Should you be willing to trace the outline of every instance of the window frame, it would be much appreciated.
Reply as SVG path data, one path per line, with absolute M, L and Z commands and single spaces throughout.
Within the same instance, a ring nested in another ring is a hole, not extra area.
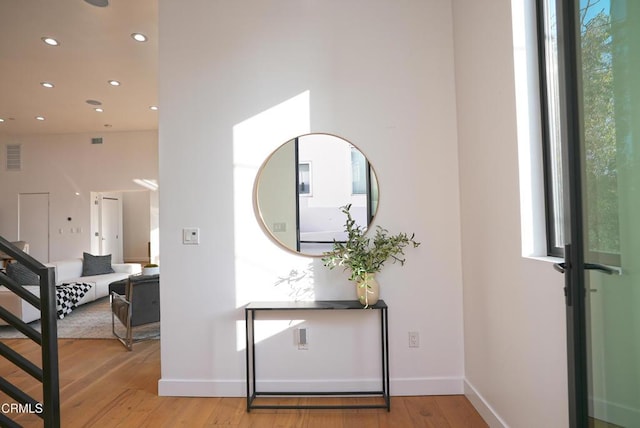
M 540 104 L 542 144 L 545 215 L 546 245 L 547 256 L 564 257 L 564 247 L 555 245 L 556 239 L 556 230 L 555 226 L 556 208 L 554 204 L 552 163 L 553 159 L 551 147 L 551 127 L 549 115 L 549 103 L 548 90 L 549 80 L 547 74 L 547 52 L 545 16 L 545 4 L 548 0 L 535 0 L 536 12 L 536 20 L 538 56 L 539 90 Z
M 564 244 L 561 248 L 555 244 L 557 239 L 556 230 L 561 227 L 565 234 L 568 229 L 567 219 L 556 223 L 556 218 L 564 219 L 565 212 L 556 213 L 557 210 L 563 211 L 564 207 L 554 205 L 553 170 L 554 160 L 552 146 L 552 132 L 549 93 L 548 89 L 549 83 L 547 68 L 548 49 L 546 27 L 546 7 L 550 1 L 556 2 L 561 0 L 535 0 L 536 12 L 536 21 L 538 52 L 539 93 L 540 101 L 541 125 L 543 166 L 545 213 L 546 247 L 548 256 L 565 258 Z M 585 230 L 585 256 L 588 261 L 617 267 L 621 266 L 621 253 L 592 250 L 589 244 L 589 232 Z M 585 228 L 588 229 L 588 220 L 589 210 L 583 206 L 585 222 Z M 582 171 L 582 182 L 585 187 L 587 182 L 586 173 L 586 166 Z M 566 178 L 561 170 L 561 184 L 559 188 L 563 188 Z M 580 162 L 586 162 L 585 156 L 583 152 Z M 561 157 L 567 156 L 563 146 Z M 565 125 L 560 122 L 557 126 L 562 127 Z M 587 194 L 588 190 L 584 187 L 583 192 Z M 577 72 L 582 73 L 582 67 Z M 584 123 L 579 124 L 584 129 Z M 564 163 L 561 158 L 561 163 L 564 168 Z M 582 133 L 586 132 L 582 128 Z
M 298 190 L 298 196 L 309 197 L 313 196 L 313 192 L 312 161 L 298 161 L 297 165 L 298 165 L 297 171 L 298 177 L 298 184 L 297 182 Z M 303 191 L 299 188 L 302 183 L 300 179 L 302 178 L 301 176 L 305 171 L 301 170 L 301 166 L 305 166 L 305 164 L 307 168 L 306 173 L 308 177 L 308 181 L 307 186 L 308 187 L 307 191 Z

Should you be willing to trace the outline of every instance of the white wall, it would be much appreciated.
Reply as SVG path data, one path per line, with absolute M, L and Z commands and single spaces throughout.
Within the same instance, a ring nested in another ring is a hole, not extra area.
M 352 144 L 342 139 L 322 134 L 305 136 L 299 139 L 299 162 L 310 162 L 311 172 L 311 194 L 300 197 L 300 223 L 301 239 L 330 241 L 335 240 L 345 240 L 347 235 L 344 231 L 345 217 L 338 208 L 350 204 L 350 211 L 357 224 L 367 227 L 367 198 L 365 194 L 353 194 L 353 187 Z M 363 174 L 365 170 L 363 161 Z
M 203 0 L 179 2 L 160 0 L 160 210 L 162 269 L 162 378 L 159 384 L 160 395 L 243 395 L 245 391 L 243 305 L 252 300 L 291 300 L 296 293 L 320 299 L 355 299 L 355 290 L 340 271 L 328 271 L 319 260 L 297 256 L 279 249 L 259 228 L 251 201 L 255 173 L 270 152 L 288 139 L 307 132 L 328 132 L 347 138 L 366 153 L 376 171 L 380 184 L 380 203 L 376 222 L 395 232 L 414 232 L 423 246 L 408 252 L 406 266 L 390 265 L 379 275 L 382 297 L 390 305 L 391 394 L 439 394 L 463 392 L 463 347 L 458 178 L 451 6 L 446 0 L 404 1 L 371 0 L 304 2 L 298 0 L 214 2 Z M 292 330 L 296 323 L 264 323 L 260 358 L 275 365 L 261 367 L 261 376 L 285 387 L 296 381 L 321 385 L 321 379 L 341 379 L 344 384 L 372 379 L 379 364 L 375 340 L 353 339 L 359 330 L 366 337 L 374 337 L 378 325 L 367 312 L 326 317 L 319 314 L 298 321 L 306 324 L 310 332 L 309 351 L 295 351 Z M 200 227 L 201 245 L 181 245 L 183 227 Z M 421 348 L 408 349 L 408 331 L 419 331 Z
M 18 228 L 18 193 L 50 192 L 50 260 L 57 260 L 82 256 L 82 251 L 90 251 L 91 245 L 90 228 L 91 222 L 90 191 L 110 191 L 141 190 L 140 186 L 134 183 L 133 179 L 157 179 L 157 131 L 142 131 L 138 132 L 115 132 L 102 134 L 104 144 L 94 145 L 89 143 L 94 134 L 73 134 L 18 136 L 0 136 L 0 145 L 4 151 L 4 144 L 22 144 L 23 169 L 17 173 L 0 169 L 0 234 L 10 240 L 16 239 Z
M 512 36 L 511 0 L 454 0 L 456 82 L 460 169 L 464 298 L 465 361 L 466 389 L 475 404 L 492 426 L 529 427 L 568 427 L 567 411 L 566 331 L 562 276 L 556 273 L 549 262 L 522 258 L 521 224 L 514 72 L 514 48 Z M 523 1 L 513 1 L 520 10 Z M 517 45 L 519 56 L 525 45 Z

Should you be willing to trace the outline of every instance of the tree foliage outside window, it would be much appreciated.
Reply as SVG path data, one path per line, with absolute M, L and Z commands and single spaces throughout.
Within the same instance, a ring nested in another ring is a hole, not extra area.
M 600 1 L 583 1 L 581 10 L 582 98 L 582 113 L 584 134 L 583 139 L 584 148 L 586 205 L 587 235 L 588 248 L 591 252 L 600 253 L 618 254 L 620 246 L 619 237 L 618 206 L 616 123 L 615 118 L 614 101 L 611 20 L 610 15 L 604 9 L 594 12 Z
M 579 20 L 580 41 L 581 93 L 582 147 L 584 207 L 587 246 L 590 258 L 613 264 L 620 248 L 618 215 L 617 150 L 613 76 L 613 43 L 611 18 L 608 12 L 609 0 L 581 0 Z M 539 0 L 541 41 L 542 48 L 540 58 L 544 125 L 547 192 L 549 243 L 550 254 L 560 256 L 564 238 L 561 154 L 559 100 L 557 53 L 557 34 L 555 18 L 555 0 Z

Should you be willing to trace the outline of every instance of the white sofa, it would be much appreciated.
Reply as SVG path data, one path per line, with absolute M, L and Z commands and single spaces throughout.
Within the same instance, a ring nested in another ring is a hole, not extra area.
M 53 267 L 55 272 L 55 280 L 57 285 L 65 283 L 88 283 L 93 285 L 77 305 L 81 305 L 109 295 L 109 283 L 123 279 L 133 274 L 141 273 L 141 264 L 133 263 L 111 264 L 112 267 L 115 272 L 106 274 L 89 276 L 82 277 L 83 265 L 83 258 L 78 258 L 44 264 L 45 266 Z M 40 312 L 28 303 L 4 287 L 0 285 L 0 305 L 27 323 L 36 320 L 40 318 Z M 37 296 L 39 296 L 39 286 L 34 286 L 28 285 L 24 287 Z M 6 325 L 5 321 L 0 318 L 0 325 Z

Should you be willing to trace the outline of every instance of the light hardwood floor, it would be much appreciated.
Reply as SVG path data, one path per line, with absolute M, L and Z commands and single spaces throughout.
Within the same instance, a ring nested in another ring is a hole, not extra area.
M 99 428 L 118 427 L 187 427 L 191 428 L 221 426 L 266 428 L 285 427 L 359 428 L 386 427 L 410 428 L 415 427 L 488 427 L 464 396 L 392 397 L 391 412 L 381 409 L 333 410 L 255 410 L 247 414 L 245 398 L 157 397 L 157 382 L 160 376 L 160 341 L 149 341 L 136 344 L 133 352 L 127 352 L 117 340 L 61 339 L 59 343 L 61 410 L 62 428 L 85 427 Z M 8 362 L 0 358 L 0 375 L 24 389 L 36 399 L 41 399 L 40 384 Z M 3 341 L 39 365 L 39 349 L 28 339 L 14 339 Z M 33 415 L 11 415 L 25 427 L 42 427 L 40 419 Z M 0 404 L 13 401 L 0 393 Z

